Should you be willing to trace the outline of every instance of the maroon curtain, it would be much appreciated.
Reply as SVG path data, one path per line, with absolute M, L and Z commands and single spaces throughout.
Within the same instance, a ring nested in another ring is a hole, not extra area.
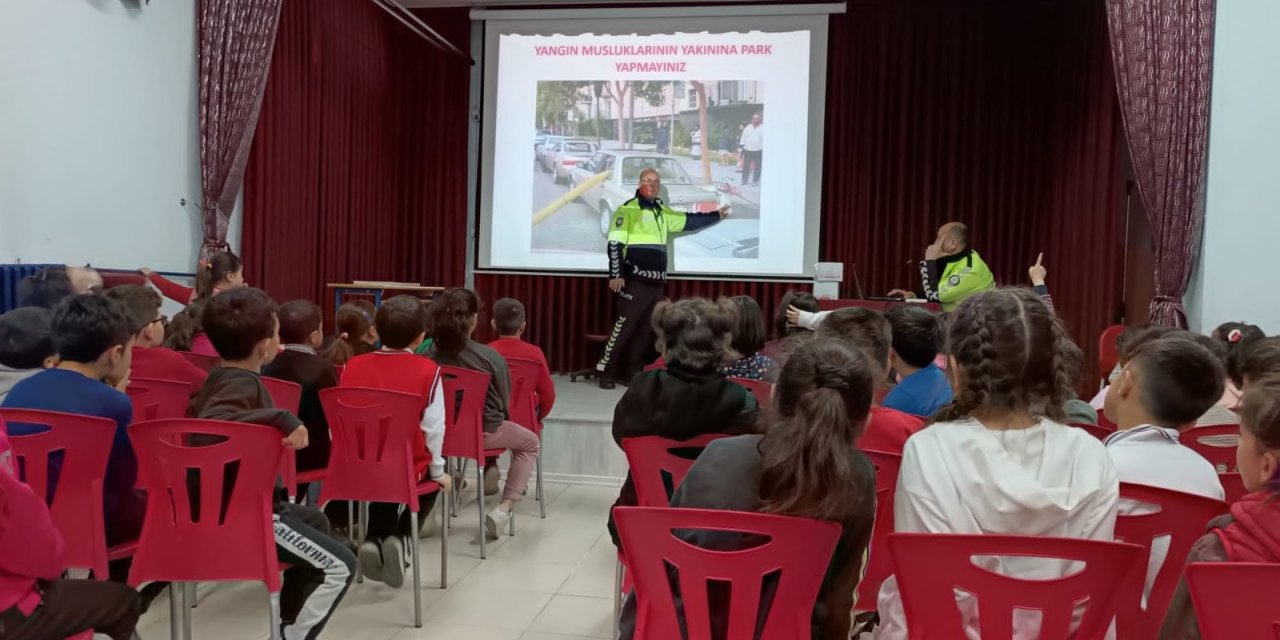
M 1027 284 L 1027 269 L 1043 250 L 1051 288 L 1061 315 L 1092 363 L 1101 329 L 1119 319 L 1122 306 L 1124 232 L 1121 124 L 1115 94 L 1103 6 L 1093 1 L 1027 2 L 1020 0 L 878 0 L 850 2 L 848 13 L 830 18 L 820 258 L 846 263 L 845 295 L 853 295 L 853 265 L 866 295 L 882 294 L 895 287 L 919 286 L 915 264 L 941 224 L 954 218 L 970 224 L 974 245 L 1004 284 Z M 523 299 L 529 309 L 529 337 L 544 347 L 554 369 L 561 371 L 588 366 L 599 348 L 582 339 L 585 332 L 603 333 L 612 320 L 603 278 L 477 274 L 475 287 L 488 302 L 508 294 Z M 785 290 L 809 285 L 756 283 L 672 281 L 669 296 L 751 294 L 770 312 Z
M 1207 150 L 1208 111 L 1215 8 L 1214 0 L 1107 0 L 1107 10 L 1117 86 L 1137 186 L 1150 223 L 1156 251 L 1154 276 L 1155 294 L 1149 310 L 1150 322 L 1182 327 L 1187 326 L 1183 301 L 1198 255 L 1204 217 L 1203 183 Z
M 201 174 L 203 205 L 202 218 L 203 236 L 200 254 L 202 260 L 219 251 L 228 250 L 226 238 L 229 219 L 242 183 L 246 160 L 252 140 L 272 55 L 280 9 L 280 0 L 201 0 L 199 7 L 199 107 L 201 134 Z
M 281 301 L 302 298 L 320 301 L 328 314 L 332 311 L 324 284 L 362 279 L 461 285 L 465 271 L 468 100 L 468 63 L 438 50 L 369 2 L 345 0 L 284 0 L 275 54 L 245 180 L 244 254 L 247 278 Z M 463 48 L 469 47 L 470 23 L 466 7 L 423 12 L 432 27 Z

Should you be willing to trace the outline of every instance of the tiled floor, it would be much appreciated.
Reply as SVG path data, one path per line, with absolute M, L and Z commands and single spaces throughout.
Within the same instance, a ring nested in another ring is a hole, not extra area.
M 615 552 L 604 525 L 608 510 L 617 495 L 617 488 L 547 483 L 548 519 L 539 520 L 537 502 L 528 498 L 517 507 L 517 534 L 489 544 L 489 559 L 480 561 L 477 533 L 479 529 L 474 493 L 470 491 L 450 534 L 449 589 L 439 589 L 440 538 L 436 536 L 421 542 L 423 628 L 413 628 L 412 576 L 406 576 L 406 586 L 396 591 L 379 583 L 353 584 L 321 637 L 355 640 L 414 640 L 432 638 L 479 640 L 574 640 L 610 638 Z M 193 624 L 194 637 L 206 639 L 267 639 L 267 592 L 260 583 L 224 583 L 200 586 Z M 162 596 L 143 619 L 138 631 L 144 640 L 168 638 L 168 599 Z

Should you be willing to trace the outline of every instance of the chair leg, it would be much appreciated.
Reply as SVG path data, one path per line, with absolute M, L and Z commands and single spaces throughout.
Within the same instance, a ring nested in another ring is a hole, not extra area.
M 620 618 L 622 596 L 621 592 L 623 584 L 623 564 L 618 560 L 615 567 L 615 586 L 613 592 L 613 619 L 616 626 Z
M 414 622 L 415 628 L 422 628 L 421 585 L 418 542 L 419 544 L 418 530 L 419 520 L 417 512 L 410 510 L 411 530 L 411 560 L 413 576 L 414 603 L 415 613 Z
M 192 582 L 193 583 L 185 583 L 186 589 L 186 603 L 189 609 L 194 609 L 198 606 L 197 597 L 196 583 Z
M 169 588 L 170 606 L 170 638 L 181 640 L 183 639 L 181 624 L 181 617 L 183 606 L 185 591 L 181 583 L 171 583 Z
M 269 613 L 271 629 L 270 630 L 270 640 L 282 640 L 282 634 L 280 614 L 279 593 L 269 594 Z
M 450 496 L 445 496 L 445 500 L 439 500 L 443 505 L 442 520 L 443 522 L 441 534 L 441 589 L 447 589 L 448 579 L 448 535 L 449 529 L 448 525 L 451 515 L 451 510 Z
M 477 488 L 479 512 L 480 548 L 480 555 L 482 560 L 487 559 L 487 555 L 486 546 L 487 538 L 484 483 L 484 465 L 478 462 L 477 467 Z M 464 460 L 464 469 L 466 465 L 466 460 Z
M 541 461 L 542 454 L 541 447 L 536 462 L 536 491 L 540 509 L 540 517 L 546 520 L 546 505 L 543 481 L 543 475 Z
M 187 640 L 193 640 L 192 623 L 192 610 L 195 598 L 194 583 L 183 583 L 183 591 L 184 605 L 182 608 L 182 615 L 183 637 Z

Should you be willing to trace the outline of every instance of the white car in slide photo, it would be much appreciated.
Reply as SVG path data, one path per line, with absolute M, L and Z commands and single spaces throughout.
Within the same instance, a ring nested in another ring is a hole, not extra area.
M 717 210 L 729 201 L 711 186 L 696 185 L 677 157 L 645 151 L 607 150 L 597 152 L 588 161 L 578 163 L 569 174 L 569 188 L 573 189 L 599 173 L 611 172 L 607 179 L 582 193 L 579 200 L 598 211 L 601 235 L 607 237 L 615 211 L 620 205 L 634 197 L 641 172 L 651 168 L 658 171 L 662 181 L 661 197 L 665 204 L 673 208 L 694 213 L 709 213 Z

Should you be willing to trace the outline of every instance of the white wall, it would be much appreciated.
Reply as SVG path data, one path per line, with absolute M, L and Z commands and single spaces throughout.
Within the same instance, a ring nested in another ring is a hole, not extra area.
M 195 0 L 160 0 L 145 4 L 140 0 L 0 0 L 0 262 L 62 262 L 126 268 L 145 266 L 168 271 L 193 271 L 200 238 L 199 212 L 194 206 L 179 207 L 180 198 L 200 203 L 199 148 Z M 238 223 L 230 240 L 239 246 Z
M 1217 3 L 1209 150 L 1206 223 L 1200 262 L 1187 301 L 1191 328 L 1206 331 L 1225 321 L 1245 321 L 1258 324 L 1270 334 L 1280 332 L 1280 294 L 1276 259 L 1280 244 L 1280 37 L 1280 3 L 1275 0 L 1230 0 Z

